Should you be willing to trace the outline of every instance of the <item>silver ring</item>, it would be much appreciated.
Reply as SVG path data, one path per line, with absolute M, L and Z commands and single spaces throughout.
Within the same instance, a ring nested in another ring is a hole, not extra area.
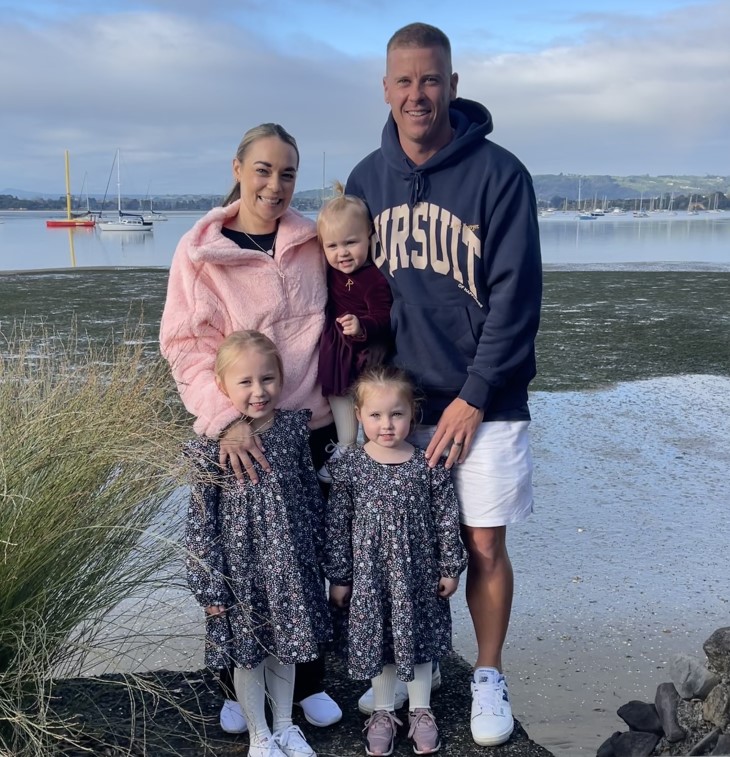
M 457 442 L 455 439 L 453 442 L 453 446 L 457 447 L 461 447 L 463 446 L 463 442 Z

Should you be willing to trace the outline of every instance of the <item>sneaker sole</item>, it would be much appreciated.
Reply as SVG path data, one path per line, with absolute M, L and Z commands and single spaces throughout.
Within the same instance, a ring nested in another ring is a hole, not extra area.
M 240 734 L 248 732 L 248 727 L 241 729 L 231 729 L 221 726 L 221 730 L 229 734 Z
M 377 753 L 370 751 L 366 743 L 365 748 L 365 752 L 368 757 L 390 757 L 394 752 L 394 744 L 391 745 L 390 751 Z
M 238 734 L 245 733 L 249 730 L 247 725 L 241 729 L 233 729 L 225 727 L 222 723 L 219 723 L 221 730 L 226 733 L 233 734 Z
M 504 744 L 509 740 L 514 730 L 514 723 L 509 731 L 503 734 L 499 734 L 494 736 L 477 738 L 472 731 L 472 737 L 475 743 L 480 746 L 496 746 Z
M 441 741 L 434 747 L 430 749 L 424 750 L 418 750 L 415 744 L 413 746 L 413 752 L 418 755 L 426 755 L 433 754 L 439 751 L 441 747 Z

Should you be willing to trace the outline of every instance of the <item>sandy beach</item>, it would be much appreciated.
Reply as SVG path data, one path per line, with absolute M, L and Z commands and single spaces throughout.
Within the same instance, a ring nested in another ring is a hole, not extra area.
M 536 506 L 531 519 L 509 531 L 509 543 L 516 576 L 516 593 L 505 658 L 514 712 L 532 739 L 560 757 L 595 754 L 597 747 L 616 730 L 627 730 L 615 710 L 630 699 L 653 701 L 656 686 L 667 679 L 667 662 L 676 651 L 702 655 L 702 643 L 717 627 L 730 625 L 730 587 L 726 557 L 728 537 L 726 510 L 730 463 L 730 378 L 713 376 L 682 376 L 627 383 L 596 391 L 535 393 L 532 397 Z M 92 660 L 87 673 L 164 668 L 191 670 L 201 666 L 201 613 L 183 587 L 159 593 L 141 605 L 129 602 L 118 617 L 120 627 L 109 630 L 108 657 Z M 470 662 L 476 649 L 462 587 L 453 603 L 456 651 Z

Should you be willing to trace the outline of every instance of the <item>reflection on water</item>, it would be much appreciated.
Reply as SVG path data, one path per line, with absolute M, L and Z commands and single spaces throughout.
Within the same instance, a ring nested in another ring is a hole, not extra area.
M 730 214 L 708 214 L 698 217 L 685 214 L 650 216 L 646 218 L 635 218 L 630 215 L 613 218 L 597 218 L 590 220 L 580 220 L 573 214 L 556 213 L 541 219 L 540 230 L 544 261 L 548 264 L 563 265 L 603 265 L 615 263 L 678 263 L 715 264 L 721 267 L 730 267 Z
M 659 214 L 645 218 L 635 218 L 631 215 L 579 220 L 575 213 L 556 212 L 539 219 L 544 264 L 549 268 L 614 268 L 635 267 L 730 270 L 730 213 L 707 213 L 698 216 Z M 155 224 L 153 234 L 134 231 L 102 233 L 92 228 L 68 229 L 68 239 L 61 229 L 50 229 L 45 226 L 46 213 L 20 212 L 2 212 L 0 218 L 6 222 L 0 226 L 0 271 L 109 267 L 169 267 L 174 251 L 181 237 L 203 213 L 170 213 L 168 222 Z
M 71 265 L 72 269 L 76 267 L 76 261 L 74 243 L 74 231 L 73 227 L 68 227 L 68 234 Z

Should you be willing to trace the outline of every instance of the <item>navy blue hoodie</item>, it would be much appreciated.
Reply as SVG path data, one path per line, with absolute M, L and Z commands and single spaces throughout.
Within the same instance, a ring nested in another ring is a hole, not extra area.
M 390 317 L 395 340 L 395 362 L 413 376 L 425 396 L 422 423 L 435 424 L 446 406 L 457 397 L 485 412 L 484 420 L 516 420 L 529 418 L 527 388 L 536 371 L 534 342 L 539 322 L 542 287 L 542 273 L 536 205 L 531 176 L 516 156 L 485 138 L 492 130 L 491 114 L 477 102 L 459 98 L 451 102 L 450 119 L 455 134 L 451 142 L 418 167 L 403 153 L 392 114 L 383 129 L 381 147 L 357 164 L 347 181 L 346 192 L 361 197 L 370 209 L 376 229 L 371 255 L 390 284 L 394 300 Z

